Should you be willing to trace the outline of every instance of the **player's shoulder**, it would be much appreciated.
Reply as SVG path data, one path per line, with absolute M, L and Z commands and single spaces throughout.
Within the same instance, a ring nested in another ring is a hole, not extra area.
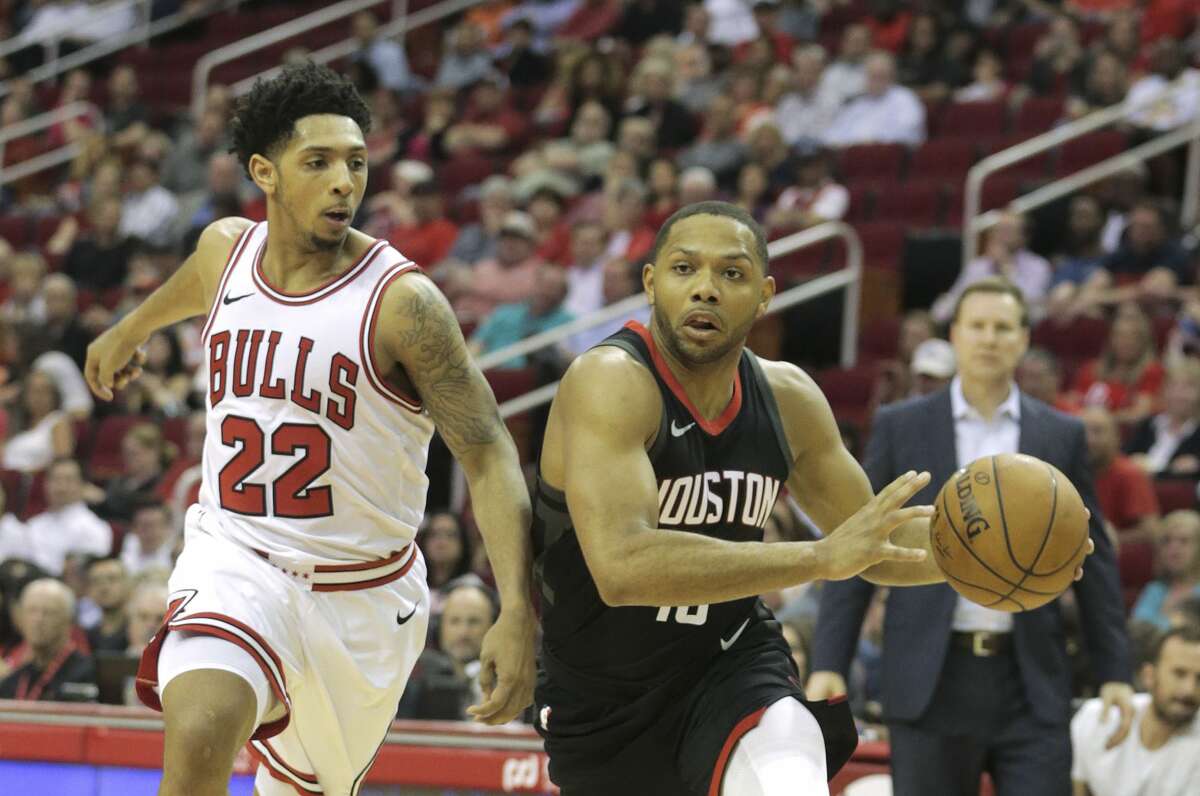
M 564 374 L 556 401 L 573 406 L 588 406 L 594 411 L 609 411 L 635 418 L 642 416 L 658 418 L 661 413 L 661 400 L 656 381 L 646 365 L 627 351 L 617 346 L 599 345 L 576 357 Z
M 794 421 L 814 412 L 823 410 L 828 404 L 818 384 L 803 368 L 788 362 L 757 358 L 768 385 L 785 420 Z
M 255 222 L 241 217 L 225 217 L 216 220 L 207 225 L 200 235 L 197 245 L 197 252 L 202 254 L 227 255 L 246 230 L 253 226 Z

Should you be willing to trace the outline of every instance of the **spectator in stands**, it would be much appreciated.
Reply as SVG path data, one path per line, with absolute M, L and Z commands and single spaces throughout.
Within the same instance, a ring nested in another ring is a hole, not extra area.
M 1070 200 L 1068 212 L 1068 227 L 1061 251 L 1056 258 L 1047 303 L 1047 317 L 1066 321 L 1081 314 L 1094 312 L 1108 281 L 1102 272 L 1106 254 L 1102 240 L 1105 219 L 1102 207 L 1096 198 L 1088 194 L 1078 194 Z
M 1145 471 L 1155 477 L 1200 477 L 1200 362 L 1193 359 L 1183 359 L 1168 368 L 1162 394 L 1162 412 L 1140 422 L 1134 430 L 1125 448 L 1131 459 Z
M 75 116 L 66 118 L 51 127 L 48 132 L 47 139 L 50 146 L 55 148 L 77 142 L 82 142 L 95 131 L 101 121 L 94 112 L 84 111 Z M 89 73 L 83 69 L 73 69 L 64 78 L 62 87 L 53 109 L 58 110 L 75 102 L 90 102 L 92 85 L 92 79 Z
M 960 103 L 973 102 L 989 102 L 1003 99 L 1008 93 L 1011 87 L 1004 77 L 1004 63 L 994 50 L 984 49 L 977 52 L 972 70 L 972 81 L 954 91 L 953 100 Z
M 513 108 L 507 97 L 508 85 L 506 79 L 496 71 L 489 71 L 474 81 L 471 85 L 468 107 L 461 120 L 453 124 L 446 130 L 444 144 L 446 152 L 453 156 L 472 155 L 482 156 L 518 152 L 528 137 L 528 125 L 524 115 Z
M 680 207 L 678 192 L 678 169 L 674 161 L 668 157 L 660 157 L 652 161 L 648 170 L 648 186 L 649 194 L 646 221 L 647 225 L 656 229 Z
M 0 307 L 0 316 L 9 323 L 24 324 L 39 324 L 45 320 L 45 308 L 42 294 L 42 285 L 46 272 L 46 262 L 39 254 L 29 252 L 16 254 L 9 258 L 8 279 L 8 297 Z
M 176 553 L 182 542 L 175 530 L 170 510 L 166 504 L 155 498 L 137 507 L 134 511 L 120 554 L 121 559 L 130 575 L 137 576 L 149 569 L 164 569 L 169 571 L 173 567 Z
M 911 18 L 905 39 L 897 57 L 896 70 L 898 82 L 913 88 L 922 99 L 934 102 L 944 99 L 952 86 L 965 82 L 963 74 L 948 75 L 943 58 L 944 44 L 940 25 L 936 16 L 931 13 L 918 13 Z
M 820 223 L 842 219 L 849 208 L 850 196 L 847 189 L 833 179 L 830 153 L 820 148 L 814 148 L 802 152 L 797 159 L 796 184 L 785 189 L 779 196 L 766 219 L 767 226 L 772 233 L 784 233 L 797 231 Z
M 639 172 L 643 171 L 650 161 L 657 154 L 656 133 L 654 122 L 643 116 L 630 116 L 622 120 L 618 126 L 617 139 L 617 151 L 628 153 L 636 159 Z
M 1145 163 L 1137 162 L 1125 168 L 1098 184 L 1096 194 L 1105 212 L 1105 223 L 1102 239 L 1103 248 L 1108 252 L 1115 252 L 1123 243 L 1131 211 L 1134 206 L 1146 199 L 1149 179 L 1149 171 Z
M 816 43 L 796 47 L 792 54 L 793 83 L 789 90 L 775 105 L 775 118 L 787 143 L 792 146 L 822 141 L 827 128 L 831 125 L 840 105 L 840 98 L 834 95 L 830 86 L 822 80 L 826 59 L 825 49 Z
M 30 551 L 27 557 L 47 573 L 56 575 L 61 574 L 66 556 L 70 553 L 85 553 L 98 556 L 107 556 L 111 551 L 113 540 L 111 527 L 88 508 L 84 501 L 84 484 L 80 465 L 74 459 L 62 458 L 53 462 L 46 470 L 45 484 L 46 510 L 29 519 L 27 526 Z
M 410 199 L 413 219 L 411 224 L 402 223 L 389 231 L 387 238 L 408 257 L 423 267 L 431 267 L 439 263 L 448 256 L 458 235 L 458 227 L 445 216 L 442 188 L 434 179 L 412 185 Z
M 1061 411 L 1073 414 L 1079 407 L 1070 403 L 1062 391 L 1062 372 L 1057 358 L 1050 351 L 1039 347 L 1031 347 L 1022 359 L 1017 369 L 1016 380 L 1021 392 Z
M 602 103 L 590 99 L 580 106 L 571 124 L 569 137 L 558 139 L 555 144 L 568 146 L 573 151 L 577 169 L 580 175 L 588 179 L 603 176 L 608 160 L 616 148 L 608 138 L 612 128 L 612 116 Z
M 1078 118 L 1089 113 L 1117 104 L 1125 99 L 1128 88 L 1128 71 L 1126 66 L 1116 54 L 1109 50 L 1101 50 L 1092 59 L 1088 69 L 1082 92 L 1075 94 L 1068 98 L 1066 110 L 1069 117 Z
M 1174 611 L 1169 614 L 1169 621 L 1172 628 L 1188 625 L 1195 627 L 1200 627 L 1200 596 L 1191 596 L 1179 602 Z
M 432 511 L 428 515 L 417 541 L 427 563 L 427 581 L 431 595 L 438 594 L 435 603 L 440 604 L 440 589 L 453 580 L 470 572 L 472 559 L 472 544 L 464 524 L 458 516 L 448 511 Z M 430 610 L 433 615 L 438 613 L 436 605 Z
M 462 321 L 479 322 L 500 304 L 523 301 L 532 296 L 541 262 L 534 254 L 537 232 L 534 222 L 525 212 L 511 210 L 504 218 L 499 233 L 495 256 L 478 262 L 466 269 L 458 268 L 449 274 L 446 291 Z
M 0 564 L 9 559 L 19 559 L 25 556 L 29 548 L 28 531 L 24 523 L 17 517 L 8 501 L 8 495 L 0 485 Z M 4 608 L 3 597 L 0 593 L 0 658 L 5 654 L 5 646 L 3 626 L 3 614 Z M 0 583 L 0 592 L 3 588 L 3 583 Z
M 81 371 L 85 363 L 87 347 L 93 338 L 93 334 L 84 326 L 78 311 L 77 289 L 69 276 L 59 273 L 48 275 L 42 285 L 42 297 L 45 314 L 44 321 L 39 325 L 37 334 L 27 341 L 28 355 L 35 357 L 48 350 L 60 351 L 70 357 Z
M 563 305 L 566 311 L 576 316 L 583 316 L 595 311 L 604 305 L 603 284 L 603 274 L 605 265 L 606 233 L 602 224 L 593 220 L 583 219 L 575 223 L 572 228 L 570 244 L 570 261 L 566 270 L 567 286 L 567 297 Z
M 372 70 L 381 86 L 392 92 L 406 92 L 418 89 L 422 83 L 410 70 L 403 45 L 399 42 L 379 35 L 379 20 L 372 11 L 361 11 L 352 18 L 353 37 L 357 40 L 358 47 L 351 57 L 353 61 L 367 64 Z
M 447 45 L 443 52 L 437 73 L 434 79 L 434 87 L 456 90 L 465 88 L 479 80 L 493 70 L 491 55 L 486 48 L 482 30 L 478 26 L 468 22 L 461 22 L 449 31 L 446 38 Z
M 210 156 L 205 163 L 205 181 L 202 189 L 179 198 L 179 205 L 170 235 L 174 238 L 183 240 L 185 245 L 196 239 L 206 226 L 217 219 L 230 214 L 240 215 L 248 211 L 242 198 L 245 184 L 245 173 L 234 155 L 227 152 L 218 152 Z
M 1150 70 L 1136 81 L 1129 90 L 1128 103 L 1134 111 L 1130 116 L 1130 121 L 1140 128 L 1153 131 L 1166 131 L 1182 125 L 1195 118 L 1200 111 L 1200 70 L 1188 66 L 1185 54 L 1180 43 L 1171 39 L 1164 39 L 1155 43 L 1150 53 Z M 1175 95 L 1165 96 L 1169 85 L 1177 80 L 1185 88 Z
M 565 262 L 569 247 L 570 229 L 564 218 L 568 196 L 574 194 L 574 185 L 552 179 L 544 182 L 533 190 L 526 204 L 526 211 L 534 219 L 538 242 L 536 255 L 546 262 L 558 264 Z
M 954 285 L 934 302 L 931 312 L 935 320 L 943 324 L 950 320 L 959 297 L 968 286 L 986 277 L 995 275 L 1004 276 L 1021 289 L 1030 308 L 1031 315 L 1035 321 L 1041 314 L 1040 310 L 1047 296 L 1052 273 L 1051 267 L 1045 259 L 1026 248 L 1025 218 L 1017 213 L 1004 213 L 989 231 L 983 254 L 964 267 Z
M 760 122 L 747 134 L 749 160 L 763 167 L 767 174 L 770 201 L 782 191 L 795 183 L 797 178 L 797 160 L 791 151 L 774 121 L 768 119 Z
M 1136 303 L 1126 302 L 1120 306 L 1113 321 L 1106 346 L 1100 357 L 1085 364 L 1076 375 L 1073 399 L 1084 405 L 1106 407 L 1122 423 L 1137 423 L 1151 414 L 1156 406 L 1166 372 L 1156 357 L 1154 337 L 1150 322 L 1144 311 Z
M 1157 579 L 1146 585 L 1133 609 L 1133 619 L 1154 624 L 1164 629 L 1169 626 L 1168 618 L 1183 600 L 1200 596 L 1200 514 L 1190 508 L 1170 512 L 1163 522 L 1162 533 L 1156 541 Z
M 495 256 L 495 250 L 504 217 L 515 207 L 510 179 L 502 175 L 491 175 L 481 185 L 479 191 L 479 220 L 460 228 L 449 255 L 451 259 L 471 263 Z
M 1133 205 L 1129 212 L 1124 243 L 1104 261 L 1104 271 L 1117 286 L 1102 298 L 1106 303 L 1113 303 L 1128 299 L 1173 300 L 1178 285 L 1192 285 L 1195 281 L 1195 273 L 1188 254 L 1179 241 L 1171 211 L 1160 202 L 1153 200 L 1142 200 Z
M 714 174 L 719 184 L 733 186 L 738 172 L 748 156 L 747 146 L 736 136 L 735 102 L 726 94 L 720 94 L 712 100 L 704 116 L 705 122 L 701 133 L 695 144 L 681 153 L 677 159 L 681 168 L 701 167 L 706 168 Z
M 125 64 L 117 66 L 111 73 L 107 84 L 108 92 L 108 105 L 106 111 L 106 125 L 111 145 L 118 150 L 132 152 L 139 146 L 149 132 L 149 110 L 139 99 L 139 87 L 136 72 L 132 66 Z
M 201 191 L 205 188 L 208 176 L 208 163 L 213 156 L 225 151 L 228 147 L 224 118 L 218 110 L 204 110 L 195 124 L 186 126 L 162 165 L 162 186 L 171 192 L 180 195 Z
M 721 94 L 722 82 L 719 77 L 713 74 L 712 59 L 707 49 L 700 43 L 679 44 L 675 49 L 674 64 L 676 98 L 688 111 L 699 116 L 703 115 L 714 98 Z
M 86 568 L 87 588 L 88 597 L 102 613 L 96 624 L 86 629 L 89 646 L 94 654 L 103 651 L 114 652 L 124 651 L 128 644 L 126 631 L 127 621 L 127 604 L 130 594 L 130 582 L 129 573 L 120 558 L 103 556 L 91 559 Z
M 1077 23 L 1067 14 L 1053 16 L 1042 37 L 1035 44 L 1028 83 L 1037 94 L 1046 95 L 1057 94 L 1082 84 L 1086 68 L 1083 47 Z
M 702 166 L 693 166 L 682 171 L 679 180 L 679 203 L 681 207 L 687 205 L 716 199 L 718 195 L 718 186 L 716 178 L 712 171 Z
M 612 33 L 620 21 L 623 3 L 618 0 L 580 0 L 575 10 L 555 32 L 559 38 L 586 42 L 593 41 Z
M 469 347 L 473 355 L 478 356 L 502 349 L 528 337 L 572 321 L 575 316 L 562 306 L 567 294 L 567 276 L 561 267 L 544 262 L 539 269 L 533 294 L 524 302 L 498 305 L 484 320 L 471 338 Z M 524 368 L 530 361 L 530 357 L 523 355 L 508 360 L 495 367 L 504 368 Z
M 129 190 L 123 201 L 119 233 L 124 237 L 135 237 L 157 247 L 165 247 L 171 243 L 172 224 L 179 209 L 178 199 L 160 184 L 157 164 L 147 160 L 137 160 L 129 168 Z
M 91 656 L 82 652 L 72 644 L 71 633 L 76 601 L 69 588 L 58 580 L 44 578 L 31 583 L 22 590 L 18 607 L 21 627 L 30 650 L 30 660 L 0 681 L 0 698 L 35 701 L 95 700 L 95 667 Z
M 639 64 L 633 76 L 634 89 L 624 105 L 626 115 L 645 117 L 653 123 L 656 134 L 657 148 L 667 150 L 677 150 L 687 146 L 694 140 L 697 132 L 696 122 L 690 111 L 673 97 L 673 78 L 671 62 L 665 58 L 647 57 Z
M 664 35 L 674 36 L 682 32 L 684 4 L 681 0 L 658 1 L 654 0 L 631 0 L 625 3 L 619 20 L 613 30 L 614 35 L 635 45 L 641 45 L 655 36 Z
M 1116 726 L 1099 698 L 1090 700 L 1083 705 L 1071 722 L 1073 756 L 1072 775 L 1076 796 L 1123 796 L 1136 793 L 1153 794 L 1157 796 L 1184 796 L 1193 792 L 1200 775 L 1200 628 L 1188 627 L 1165 632 L 1155 647 L 1152 662 L 1144 665 L 1141 673 L 1150 693 L 1134 695 L 1135 718 L 1129 735 L 1114 748 L 1108 739 Z
M 897 143 L 915 147 L 924 142 L 926 136 L 924 106 L 912 90 L 895 83 L 895 66 L 893 56 L 884 52 L 874 52 L 867 58 L 865 66 L 866 82 L 864 93 L 843 105 L 826 132 L 824 139 L 827 144 L 838 148 L 862 144 L 881 143 Z
M 552 71 L 553 62 L 550 56 L 535 38 L 533 24 L 527 19 L 518 16 L 506 24 L 504 42 L 495 52 L 496 66 L 508 76 L 513 86 L 522 89 L 533 88 L 546 84 Z
M 954 349 L 948 341 L 938 338 L 932 338 L 923 342 L 914 350 L 910 367 L 912 384 L 910 396 L 928 395 L 948 386 L 956 373 L 957 367 Z
M 628 178 L 617 181 L 613 187 L 605 190 L 603 218 L 606 234 L 606 246 L 605 257 L 610 258 L 621 258 L 627 261 L 640 261 L 652 248 L 656 231 L 645 224 L 647 189 L 640 180 Z
M 195 501 L 193 491 L 198 491 L 200 483 L 203 446 L 207 430 L 205 412 L 201 408 L 191 412 L 187 418 L 184 450 L 172 462 L 160 481 L 158 495 L 171 509 L 173 527 L 182 528 L 184 514 L 188 506 Z
M 91 489 L 89 497 L 102 497 L 97 506 L 97 513 L 101 516 L 114 521 L 125 523 L 131 520 L 137 507 L 154 500 L 158 484 L 173 456 L 174 446 L 165 440 L 159 427 L 149 423 L 141 423 L 130 428 L 122 440 L 121 447 L 124 468 L 122 473 L 110 481 L 102 495 Z
M 89 229 L 76 239 L 67 252 L 61 267 L 62 272 L 73 279 L 80 288 L 100 293 L 119 287 L 125 278 L 127 264 L 133 245 L 118 234 L 122 206 L 119 198 L 110 196 L 96 198 L 88 209 Z
M 865 24 L 857 22 L 849 25 L 843 29 L 839 47 L 838 57 L 822 73 L 821 88 L 837 101 L 839 106 L 866 90 L 866 79 L 865 62 L 871 51 L 872 43 L 871 29 Z
M 150 640 L 163 622 L 168 604 L 168 590 L 165 580 L 150 578 L 144 580 L 134 588 L 128 602 L 128 619 L 126 633 L 127 644 L 124 650 L 128 655 L 140 657 Z
M 1128 542 L 1150 542 L 1159 528 L 1160 508 L 1152 483 L 1143 471 L 1127 457 L 1121 454 L 1119 429 L 1112 415 L 1102 407 L 1092 406 L 1082 410 L 1080 417 L 1085 427 L 1089 460 L 1094 475 L 1097 498 L 1103 511 L 1105 522 L 1112 536 Z
M 1 460 L 5 469 L 29 473 L 41 472 L 56 458 L 72 455 L 75 443 L 70 419 L 61 407 L 61 397 L 52 378 L 46 373 L 34 371 L 25 376 L 21 390 L 20 413 L 23 417 L 19 431 L 8 439 L 4 446 Z
M 878 362 L 876 379 L 872 391 L 871 416 L 878 407 L 907 398 L 912 390 L 912 375 L 911 366 L 913 355 L 920 344 L 937 336 L 936 324 L 926 310 L 909 310 L 900 322 L 895 357 Z
M 743 165 L 739 172 L 735 194 L 730 201 L 745 210 L 761 224 L 765 224 L 768 211 L 771 209 L 771 186 L 767 169 L 758 162 L 750 161 Z
M 638 261 L 631 262 L 620 258 L 611 258 L 604 262 L 602 277 L 602 291 L 604 307 L 642 291 L 641 278 L 642 263 Z M 630 319 L 645 323 L 649 322 L 649 307 L 643 307 L 639 310 L 632 311 L 625 317 L 618 318 L 572 336 L 567 342 L 568 347 L 577 354 L 589 349 L 617 331 Z

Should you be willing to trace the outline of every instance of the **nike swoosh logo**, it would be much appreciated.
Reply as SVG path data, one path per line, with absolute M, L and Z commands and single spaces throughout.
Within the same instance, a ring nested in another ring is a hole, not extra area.
M 402 626 L 408 622 L 415 614 L 419 605 L 414 605 L 413 609 L 410 612 L 407 616 L 401 617 L 398 613 L 396 620 L 398 625 Z
M 228 305 L 249 297 L 255 294 L 253 292 L 246 294 L 240 296 L 232 297 L 226 294 L 222 300 L 223 305 Z
M 673 437 L 679 437 L 683 435 L 695 425 L 695 421 L 683 427 L 678 427 L 675 421 L 672 421 L 671 426 L 671 432 Z
M 726 651 L 732 647 L 746 628 L 748 626 L 749 618 L 747 618 L 733 635 L 728 640 L 724 639 L 720 639 L 720 644 L 722 651 Z

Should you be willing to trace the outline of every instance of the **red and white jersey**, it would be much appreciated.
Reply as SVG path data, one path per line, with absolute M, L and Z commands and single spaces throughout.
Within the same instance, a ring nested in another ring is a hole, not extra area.
M 203 332 L 208 380 L 208 412 L 200 502 L 229 537 L 273 558 L 305 565 L 356 563 L 388 558 L 413 541 L 424 512 L 428 481 L 424 471 L 434 424 L 415 397 L 402 394 L 381 379 L 370 348 L 381 297 L 389 284 L 418 267 L 384 241 L 376 241 L 354 265 L 321 287 L 303 294 L 287 294 L 269 285 L 261 269 L 269 228 L 264 221 L 245 230 L 232 250 Z

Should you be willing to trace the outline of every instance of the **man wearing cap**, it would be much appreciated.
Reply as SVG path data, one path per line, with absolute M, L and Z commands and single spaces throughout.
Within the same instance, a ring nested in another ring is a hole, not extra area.
M 507 213 L 515 208 L 511 179 L 505 176 L 496 174 L 485 179 L 479 188 L 479 220 L 461 228 L 449 255 L 453 259 L 466 263 L 474 263 L 484 259 L 494 257 L 500 228 Z
M 500 304 L 526 301 L 533 296 L 541 262 L 535 254 L 537 239 L 535 223 L 528 214 L 515 210 L 507 213 L 501 223 L 494 257 L 483 260 L 453 276 L 445 291 L 450 299 L 461 322 L 480 322 Z
M 915 349 L 910 367 L 912 384 L 910 397 L 928 395 L 948 386 L 956 373 L 956 361 L 953 346 L 945 340 L 934 338 L 923 342 Z
M 576 317 L 562 306 L 567 294 L 567 279 L 563 268 L 547 263 L 540 263 L 533 293 L 527 301 L 502 304 L 484 319 L 470 340 L 469 347 L 474 356 L 480 356 L 512 345 L 528 337 L 570 322 Z M 529 364 L 529 357 L 518 356 L 501 363 L 498 368 L 523 368 Z M 543 353 L 556 357 L 559 352 L 537 352 L 541 362 Z M 563 348 L 562 359 L 570 358 Z
M 494 69 L 489 69 L 472 82 L 468 107 L 461 120 L 448 128 L 444 142 L 445 150 L 453 155 L 487 155 L 519 151 L 527 139 L 529 127 L 525 116 L 515 111 L 508 100 L 508 80 Z

